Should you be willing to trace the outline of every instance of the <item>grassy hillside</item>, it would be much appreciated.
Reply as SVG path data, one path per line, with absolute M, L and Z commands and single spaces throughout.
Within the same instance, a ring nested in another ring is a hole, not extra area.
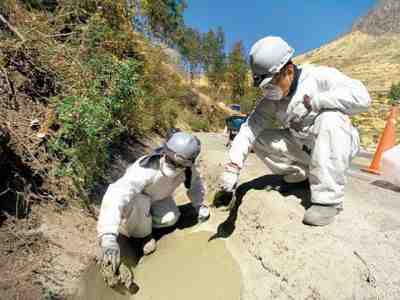
M 360 129 L 363 147 L 372 147 L 376 144 L 383 129 L 389 108 L 387 95 L 390 89 L 391 85 L 400 81 L 400 36 L 396 34 L 388 34 L 380 36 L 376 36 L 358 31 L 354 31 L 332 42 L 298 57 L 294 60 L 299 64 L 310 63 L 331 66 L 337 68 L 349 76 L 362 81 L 367 87 L 373 99 L 372 106 L 368 112 L 354 118 L 354 122 Z M 400 143 L 400 127 L 399 125 L 398 137 Z
M 13 0 L 5 0 L 0 3 L 0 103 L 0 128 L 7 128 L 11 135 L 10 154 L 3 161 L 10 161 L 10 155 L 20 160 L 36 176 L 23 179 L 28 182 L 36 181 L 30 187 L 35 190 L 42 188 L 54 198 L 71 198 L 86 199 L 92 192 L 95 185 L 106 177 L 110 166 L 128 141 L 139 141 L 154 135 L 162 136 L 172 127 L 198 131 L 214 130 L 223 125 L 223 112 L 211 101 L 204 101 L 205 97 L 201 95 L 170 65 L 169 60 L 162 47 L 153 43 L 146 37 L 134 31 L 124 1 L 66 1 L 50 7 L 39 1 L 28 2 Z M 9 185 L 16 191 L 4 194 L 6 201 L 12 203 L 17 195 L 30 195 L 30 191 L 25 191 L 23 181 L 17 182 L 12 172 L 5 174 L 0 186 L 4 191 Z

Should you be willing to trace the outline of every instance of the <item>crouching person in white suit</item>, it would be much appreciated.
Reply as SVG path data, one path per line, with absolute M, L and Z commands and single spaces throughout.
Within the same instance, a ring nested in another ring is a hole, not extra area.
M 257 41 L 250 51 L 250 62 L 255 85 L 262 90 L 264 97 L 260 100 L 234 140 L 229 153 L 229 161 L 221 178 L 221 188 L 226 191 L 232 191 L 238 183 L 239 175 L 251 148 L 274 174 L 283 175 L 284 184 L 304 183 L 308 179 L 311 191 L 311 205 L 305 213 L 303 221 L 307 225 L 323 226 L 331 223 L 342 209 L 346 179 L 346 171 L 350 168 L 350 163 L 359 150 L 359 135 L 357 129 L 352 126 L 350 116 L 367 111 L 371 101 L 367 90 L 361 82 L 348 77 L 335 69 L 321 66 L 296 66 L 291 60 L 295 51 L 281 38 L 270 36 Z M 272 127 L 276 120 L 281 125 L 279 129 Z
M 103 263 L 112 265 L 113 271 L 117 271 L 120 261 L 120 251 L 117 239 L 122 221 L 124 221 L 127 233 L 130 237 L 143 238 L 143 252 L 145 256 L 156 250 L 156 242 L 152 236 L 152 228 L 162 228 L 175 225 L 180 217 L 180 211 L 171 195 L 182 182 L 188 190 L 187 194 L 193 206 L 197 212 L 199 221 L 204 221 L 208 219 L 210 214 L 207 206 L 203 204 L 205 192 L 205 187 L 197 169 L 195 165 L 195 161 L 200 152 L 200 141 L 189 133 L 179 132 L 172 135 L 162 148 L 156 149 L 152 154 L 139 158 L 133 165 L 129 167 L 121 178 L 109 186 L 103 198 L 97 228 L 103 255 Z

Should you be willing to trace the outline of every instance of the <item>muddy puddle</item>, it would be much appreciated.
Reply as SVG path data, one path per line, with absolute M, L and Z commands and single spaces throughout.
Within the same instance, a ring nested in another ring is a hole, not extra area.
M 200 300 L 218 300 L 227 299 L 234 300 L 240 298 L 240 272 L 238 266 L 227 249 L 224 240 L 208 241 L 212 233 L 208 232 L 200 232 L 192 233 L 182 230 L 178 230 L 158 240 L 158 250 L 150 256 L 141 258 L 138 263 L 137 255 L 127 239 L 120 239 L 121 251 L 125 258 L 129 256 L 130 264 L 134 266 L 135 286 L 133 291 L 129 292 L 123 289 L 112 289 L 105 286 L 103 279 L 96 265 L 90 266 L 81 281 L 78 293 L 73 299 L 78 300 L 155 300 L 178 300 L 183 299 Z

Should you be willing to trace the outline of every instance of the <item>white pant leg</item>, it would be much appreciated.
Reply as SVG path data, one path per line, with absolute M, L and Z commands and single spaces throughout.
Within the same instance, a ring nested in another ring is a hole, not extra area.
M 150 211 L 151 207 L 151 203 L 152 199 L 146 195 L 140 194 L 133 199 L 131 206 L 128 210 L 128 215 L 125 223 L 125 227 L 128 235 L 135 238 L 142 238 L 148 236 L 152 231 L 152 219 Z
M 311 157 L 303 150 L 299 143 L 297 143 L 295 139 L 288 130 L 282 129 L 268 129 L 263 131 L 257 138 L 254 145 L 254 150 L 256 154 L 274 174 L 283 175 L 298 173 L 306 175 L 308 171 L 308 165 Z
M 154 202 L 151 207 L 151 212 L 153 223 L 153 228 L 160 228 L 169 227 L 175 225 L 179 218 L 181 214 L 174 200 L 170 197 L 165 199 Z
M 357 131 L 352 125 L 349 117 L 340 112 L 332 111 L 328 111 L 320 114 L 316 119 L 312 131 L 314 135 L 314 145 L 311 157 L 309 178 L 312 195 L 311 202 L 322 204 L 337 204 L 342 203 L 344 196 L 344 188 L 346 181 L 346 172 L 350 165 L 352 159 L 359 152 L 359 136 Z

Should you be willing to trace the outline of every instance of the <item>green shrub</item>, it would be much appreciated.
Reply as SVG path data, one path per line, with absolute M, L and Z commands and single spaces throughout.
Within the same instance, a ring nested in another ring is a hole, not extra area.
M 194 116 L 190 119 L 189 124 L 190 126 L 193 131 L 197 132 L 204 131 L 208 131 L 210 126 L 209 122 L 206 118 L 195 116 Z
M 400 104 L 400 82 L 396 84 L 392 84 L 391 88 L 389 92 L 390 105 L 391 104 L 396 104 L 394 103 Z
M 247 92 L 243 97 L 241 97 L 239 102 L 241 106 L 241 111 L 244 113 L 249 113 L 255 108 L 257 101 L 261 97 L 259 89 L 255 88 L 249 88 Z
M 156 105 L 154 114 L 155 118 L 155 123 L 153 129 L 161 134 L 165 134 L 169 128 L 175 127 L 176 122 L 178 115 L 178 110 L 176 101 L 172 99 L 165 99 L 167 100 L 160 101 L 159 105 Z
M 87 63 L 88 71 L 93 77 L 87 89 L 83 94 L 68 96 L 61 101 L 56 99 L 58 116 L 62 126 L 51 143 L 51 147 L 64 161 L 63 167 L 66 174 L 75 176 L 75 180 L 84 188 L 89 188 L 97 179 L 103 175 L 106 163 L 109 158 L 108 147 L 119 135 L 125 132 L 142 132 L 141 117 L 134 117 L 145 109 L 143 103 L 144 96 L 139 84 L 139 74 L 140 64 L 134 59 L 119 61 L 107 56 L 100 56 L 92 59 Z M 136 123 L 134 128 L 129 126 L 133 121 Z
M 9 14 L 10 14 L 12 5 L 16 4 L 11 2 L 14 2 L 10 0 L 2 0 L 4 1 L 0 1 L 0 12 L 4 17 L 8 18 Z

